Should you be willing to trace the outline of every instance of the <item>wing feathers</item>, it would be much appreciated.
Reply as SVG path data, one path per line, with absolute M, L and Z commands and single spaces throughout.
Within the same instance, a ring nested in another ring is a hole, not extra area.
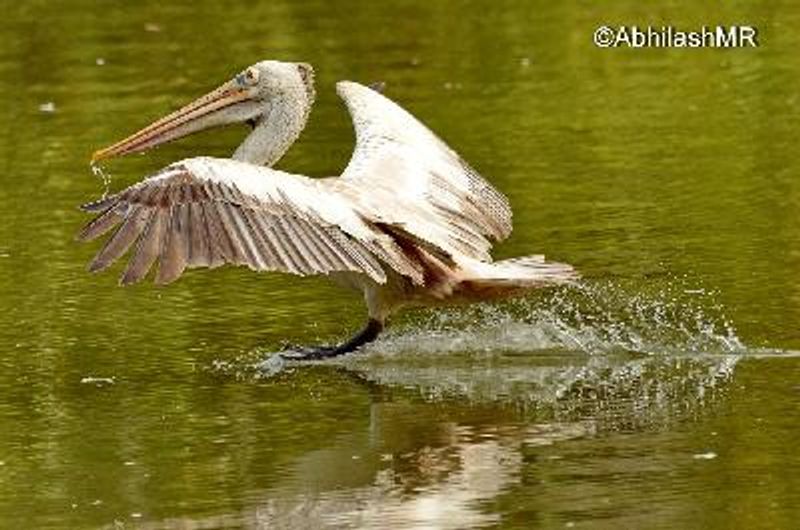
M 380 259 L 390 265 L 403 262 L 402 252 L 388 237 L 386 241 L 379 239 L 386 234 L 363 222 L 344 197 L 337 196 L 311 179 L 285 174 L 232 161 L 202 158 L 189 160 L 170 166 L 160 173 L 113 196 L 85 205 L 83 209 L 98 214 L 77 236 L 82 240 L 92 240 L 119 226 L 89 265 L 91 271 L 102 271 L 132 248 L 130 260 L 119 281 L 123 284 L 139 282 L 156 264 L 155 283 L 169 283 L 180 277 L 186 269 L 197 267 L 216 267 L 224 264 L 245 265 L 254 270 L 277 270 L 301 275 L 342 271 L 362 272 L 381 284 L 386 278 Z M 332 200 L 336 208 L 327 208 Z
M 140 281 L 157 263 L 156 283 L 170 283 L 191 267 L 217 267 L 224 264 L 245 265 L 254 270 L 278 270 L 302 275 L 343 271 L 361 272 L 379 283 L 385 282 L 388 268 L 420 284 L 424 283 L 424 272 L 408 245 L 419 246 L 453 264 L 460 255 L 490 263 L 491 242 L 504 239 L 511 232 L 511 212 L 508 200 L 433 133 L 401 107 L 371 89 L 348 81 L 336 85 L 352 116 L 356 134 L 356 148 L 341 178 L 315 180 L 229 160 L 205 158 L 186 159 L 115 195 L 82 206 L 85 211 L 98 214 L 76 237 L 89 241 L 116 229 L 88 267 L 93 271 L 103 270 L 133 247 L 132 255 L 120 281 L 125 284 Z
M 211 266 L 212 261 L 208 238 L 208 229 L 206 224 L 202 204 L 189 203 L 184 205 L 187 211 L 187 231 L 189 232 L 188 239 L 188 266 L 192 267 L 207 266 Z
M 341 178 L 331 180 L 329 186 L 353 197 L 363 212 L 375 221 L 390 224 L 402 224 L 407 232 L 434 245 L 446 253 L 459 254 L 484 261 L 491 261 L 490 251 L 492 242 L 506 238 L 511 233 L 511 210 L 507 199 L 484 179 L 429 129 L 397 104 L 377 92 L 356 83 L 344 81 L 337 84 L 337 91 L 345 102 L 351 115 L 356 135 L 356 146 L 351 159 Z
M 215 256 L 215 261 L 219 259 L 227 263 L 238 264 L 241 262 L 239 259 L 230 234 L 226 229 L 224 222 L 219 209 L 221 205 L 216 201 L 203 204 L 203 210 L 209 231 L 210 239 L 213 245 L 213 249 Z
M 255 242 L 259 250 L 259 254 L 264 265 L 263 270 L 282 270 L 281 263 L 277 257 L 277 252 L 267 241 L 263 226 L 260 220 L 261 215 L 254 210 L 249 208 L 244 208 L 242 211 L 247 223 L 249 226 Z
M 164 220 L 165 216 L 164 211 L 160 208 L 154 208 L 150 213 L 150 217 L 133 255 L 120 281 L 124 285 L 135 283 L 145 277 L 156 260 L 161 249 L 162 240 L 164 235 Z
M 284 218 L 278 218 L 276 226 L 276 230 L 280 232 L 281 238 L 285 243 L 285 248 L 289 257 L 297 269 L 302 273 L 306 273 L 311 270 L 311 266 L 305 258 L 300 250 L 298 243 L 299 236 L 294 231 L 293 225 L 291 221 Z
M 264 216 L 260 216 L 259 221 L 263 231 L 261 232 L 264 238 L 275 253 L 278 263 L 279 270 L 297 274 L 302 273 L 294 264 L 290 257 L 289 252 L 283 244 L 275 230 L 274 223 L 267 222 Z
M 106 268 L 125 253 L 139 236 L 146 225 L 147 217 L 147 213 L 144 208 L 137 208 L 134 211 L 130 212 L 120 227 L 106 243 L 89 265 L 88 269 L 92 272 L 96 272 Z
M 78 235 L 76 239 L 83 241 L 90 241 L 102 235 L 110 230 L 122 220 L 122 216 L 112 209 L 107 209 L 92 221 L 85 226 Z
M 188 205 L 180 204 L 171 209 L 164 242 L 161 253 L 158 270 L 155 281 L 159 284 L 166 284 L 175 280 L 182 274 L 186 267 L 188 255 L 188 237 L 185 212 Z

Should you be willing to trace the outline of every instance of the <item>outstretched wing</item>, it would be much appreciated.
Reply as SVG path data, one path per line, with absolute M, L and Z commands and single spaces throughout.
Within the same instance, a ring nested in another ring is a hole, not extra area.
M 492 242 L 506 238 L 511 232 L 511 211 L 507 198 L 494 188 L 430 130 L 394 102 L 371 89 L 349 81 L 337 83 L 337 92 L 345 102 L 352 117 L 356 135 L 356 147 L 351 159 L 341 178 L 329 181 L 329 185 L 353 198 L 362 210 L 372 218 L 395 225 L 451 254 L 461 254 L 485 261 L 492 261 L 489 252 Z
M 178 278 L 186 268 L 219 266 L 225 264 L 245 265 L 254 270 L 272 270 L 304 275 L 348 271 L 364 273 L 377 282 L 383 283 L 387 280 L 381 262 L 418 283 L 423 282 L 419 266 L 410 261 L 390 236 L 363 220 L 346 198 L 324 187 L 319 181 L 235 161 L 202 157 L 185 160 L 169 166 L 161 172 L 114 195 L 83 206 L 84 210 L 99 214 L 77 235 L 80 240 L 92 240 L 111 230 L 116 230 L 89 265 L 91 271 L 103 270 L 133 247 L 130 260 L 120 280 L 122 284 L 134 283 L 144 278 L 154 264 L 158 264 L 156 283 L 168 283 Z

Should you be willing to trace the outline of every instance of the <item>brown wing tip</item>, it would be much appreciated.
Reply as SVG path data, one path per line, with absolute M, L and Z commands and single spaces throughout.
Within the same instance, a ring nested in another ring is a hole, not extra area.
M 110 197 L 105 197 L 80 205 L 79 209 L 85 212 L 94 213 L 104 212 L 116 202 L 117 196 L 108 196 Z
M 137 283 L 143 279 L 144 275 L 138 274 L 133 272 L 127 269 L 120 277 L 118 283 L 121 286 L 128 286 Z
M 154 284 L 160 286 L 165 286 L 174 282 L 185 272 L 183 267 L 179 268 L 169 267 L 165 266 L 167 265 L 162 258 L 160 263 L 154 280 Z
M 94 219 L 85 225 L 76 236 L 77 241 L 91 241 L 101 236 L 115 227 L 123 218 L 111 211 L 106 211 L 105 213 L 101 213 Z
M 107 268 L 109 264 L 108 263 L 102 262 L 95 258 L 87 265 L 86 270 L 91 273 L 97 273 Z

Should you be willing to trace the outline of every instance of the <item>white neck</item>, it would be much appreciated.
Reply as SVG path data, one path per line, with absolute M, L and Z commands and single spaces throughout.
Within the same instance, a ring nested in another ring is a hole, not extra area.
M 304 128 L 313 102 L 313 96 L 309 97 L 305 92 L 298 92 L 291 97 L 287 96 L 276 98 L 271 100 L 253 130 L 236 150 L 231 158 L 235 160 L 271 167 L 281 158 L 296 140 Z

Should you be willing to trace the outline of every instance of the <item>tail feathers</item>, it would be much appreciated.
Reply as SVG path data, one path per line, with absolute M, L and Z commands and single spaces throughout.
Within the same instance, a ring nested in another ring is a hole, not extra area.
M 580 278 L 580 274 L 569 264 L 554 262 L 547 262 L 542 254 L 508 259 L 484 265 L 480 271 L 472 277 L 462 280 L 460 287 L 463 293 L 484 299 L 489 298 L 498 298 L 518 295 L 527 290 L 554 285 L 573 283 Z
M 567 283 L 577 280 L 581 275 L 569 264 L 554 262 L 547 262 L 543 255 L 532 255 L 508 259 L 491 264 L 490 273 L 487 279 L 527 282 L 540 283 Z

